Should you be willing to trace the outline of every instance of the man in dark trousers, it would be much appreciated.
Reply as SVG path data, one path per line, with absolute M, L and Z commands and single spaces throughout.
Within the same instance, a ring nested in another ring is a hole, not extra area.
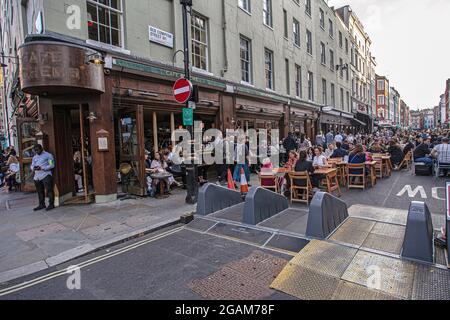
M 34 178 L 36 189 L 38 194 L 39 202 L 39 206 L 34 209 L 34 211 L 37 211 L 45 209 L 48 211 L 55 209 L 54 202 L 53 184 L 54 186 L 52 170 L 55 168 L 55 163 L 53 155 L 43 150 L 43 146 L 39 145 L 34 146 L 35 155 L 32 160 L 31 170 L 34 172 Z M 46 207 L 45 202 L 45 194 L 46 192 L 49 199 L 49 205 L 50 206 Z

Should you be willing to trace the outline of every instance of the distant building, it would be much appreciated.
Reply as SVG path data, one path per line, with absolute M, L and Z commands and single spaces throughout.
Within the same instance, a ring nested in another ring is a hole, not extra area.
M 423 129 L 427 129 L 426 130 L 435 128 L 435 123 L 434 108 L 432 108 L 428 109 L 422 110 L 423 116 Z
M 389 81 L 386 77 L 382 76 L 376 75 L 376 93 L 377 97 L 376 112 L 376 117 L 378 120 L 380 125 L 388 125 L 392 124 L 389 118 L 389 94 L 390 92 Z
M 400 125 L 400 95 L 398 91 L 393 87 L 390 88 L 389 103 L 389 119 L 392 123 L 395 126 Z
M 414 130 L 422 130 L 424 127 L 424 122 L 423 115 L 422 111 L 418 110 L 416 111 L 411 111 L 410 114 L 410 128 Z

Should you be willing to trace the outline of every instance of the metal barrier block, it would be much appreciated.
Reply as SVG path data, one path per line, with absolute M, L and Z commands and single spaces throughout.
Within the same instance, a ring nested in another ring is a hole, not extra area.
M 255 187 L 250 189 L 249 193 L 247 194 L 245 203 L 244 212 L 244 223 L 252 225 L 255 225 L 263 221 L 268 219 L 277 214 L 289 208 L 289 204 L 287 198 L 279 194 L 263 188 L 259 187 Z
M 317 192 L 311 203 L 309 212 L 307 229 L 306 234 L 309 237 L 320 239 L 325 239 L 339 226 L 349 217 L 346 203 L 339 199 L 325 192 Z
M 409 211 L 403 247 L 402 257 L 413 260 L 432 263 L 434 262 L 434 238 L 433 225 L 430 211 L 424 202 L 412 201 Z
M 202 187 L 199 191 L 198 201 L 197 208 L 197 214 L 202 216 L 206 216 L 215 212 L 225 209 L 243 202 L 241 194 L 239 192 L 214 184 L 208 183 Z

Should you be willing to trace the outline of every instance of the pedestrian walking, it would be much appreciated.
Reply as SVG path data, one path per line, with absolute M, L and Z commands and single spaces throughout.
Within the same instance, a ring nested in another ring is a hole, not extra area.
M 52 172 L 55 167 L 55 163 L 53 155 L 45 151 L 41 145 L 36 145 L 34 148 L 35 155 L 32 160 L 31 170 L 34 172 L 34 179 L 39 201 L 39 206 L 34 209 L 34 211 L 37 211 L 45 209 L 48 211 L 55 209 L 54 202 L 54 194 L 53 187 L 54 183 L 53 178 L 53 174 Z M 47 194 L 49 201 L 49 205 L 50 206 L 46 207 L 45 202 L 45 194 Z

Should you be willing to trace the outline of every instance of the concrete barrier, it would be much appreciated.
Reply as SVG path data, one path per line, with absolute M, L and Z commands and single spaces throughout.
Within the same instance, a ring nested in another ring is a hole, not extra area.
M 250 189 L 249 193 L 247 194 L 245 203 L 244 212 L 244 223 L 252 225 L 255 225 L 289 208 L 289 204 L 287 198 L 279 194 L 263 188 L 259 187 L 255 187 Z
M 241 194 L 239 192 L 214 184 L 207 183 L 199 191 L 197 207 L 197 214 L 199 215 L 206 216 L 215 212 L 225 209 L 243 202 Z
M 306 236 L 319 239 L 326 239 L 344 220 L 348 218 L 348 209 L 346 203 L 339 199 L 327 193 L 321 192 L 317 192 L 310 205 L 306 235 Z
M 434 263 L 434 234 L 431 214 L 426 204 L 422 202 L 413 201 L 410 206 L 407 222 L 403 246 L 402 255 L 403 258 L 425 262 Z

